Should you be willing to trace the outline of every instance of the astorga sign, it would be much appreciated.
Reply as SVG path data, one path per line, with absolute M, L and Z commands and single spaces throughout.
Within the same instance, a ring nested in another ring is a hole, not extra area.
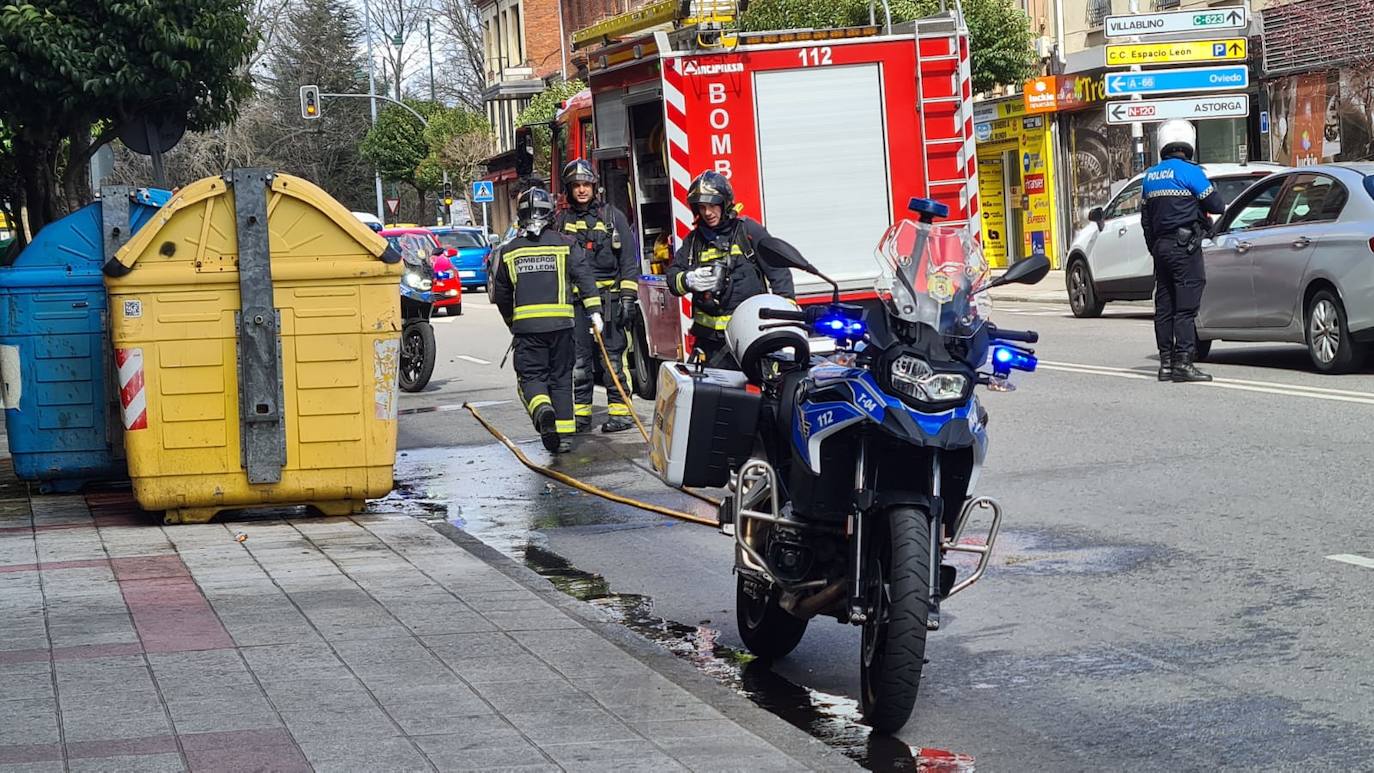
M 1203 97 L 1172 98 L 1109 103 L 1106 108 L 1107 122 L 1111 124 L 1120 124 L 1158 122 L 1174 119 L 1198 120 L 1243 117 L 1249 115 L 1249 96 L 1245 94 L 1227 94 Z

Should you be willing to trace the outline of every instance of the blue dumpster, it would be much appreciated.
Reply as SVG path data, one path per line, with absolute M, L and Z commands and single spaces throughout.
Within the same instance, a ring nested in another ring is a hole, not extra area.
M 93 480 L 119 479 L 126 476 L 117 388 L 113 382 L 102 263 L 170 199 L 170 191 L 116 187 L 102 189 L 102 199 L 44 227 L 10 267 L 0 269 L 0 366 L 6 429 L 15 471 L 20 479 L 38 482 L 44 491 L 73 491 Z

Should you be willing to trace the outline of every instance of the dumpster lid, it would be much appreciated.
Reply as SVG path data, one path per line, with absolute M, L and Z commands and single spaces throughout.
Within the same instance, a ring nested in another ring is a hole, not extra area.
M 93 274 L 98 276 L 104 259 L 104 241 L 102 207 L 98 201 L 81 208 L 41 229 L 28 246 L 22 251 L 13 264 L 14 268 L 61 268 L 68 274 Z M 156 212 L 173 197 L 170 191 L 142 187 L 129 193 L 128 226 L 129 233 L 135 233 L 151 220 Z

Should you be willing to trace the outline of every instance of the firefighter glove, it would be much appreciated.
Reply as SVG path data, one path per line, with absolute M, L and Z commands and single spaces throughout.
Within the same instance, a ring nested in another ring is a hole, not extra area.
M 620 299 L 620 305 L 619 324 L 621 329 L 628 330 L 632 328 L 638 310 L 635 300 L 631 298 L 624 297 Z
M 604 323 L 602 315 L 598 312 L 592 312 L 590 315 L 592 329 L 599 334 L 604 331 Z
M 698 292 L 706 292 L 715 289 L 715 276 L 713 270 L 709 267 L 702 266 L 686 274 L 685 283 L 690 290 Z

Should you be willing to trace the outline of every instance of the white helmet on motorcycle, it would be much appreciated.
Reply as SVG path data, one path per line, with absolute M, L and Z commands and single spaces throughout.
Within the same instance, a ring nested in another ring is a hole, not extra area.
M 1182 119 L 1172 119 L 1161 124 L 1157 131 L 1157 143 L 1161 159 L 1167 158 L 1176 153 L 1181 153 L 1189 160 L 1194 159 L 1196 143 L 1196 130 L 1189 121 Z
M 799 307 L 792 301 L 779 295 L 761 294 L 747 299 L 734 310 L 725 332 L 727 345 L 749 380 L 758 381 L 762 377 L 765 358 L 769 355 L 791 348 L 796 361 L 805 361 L 810 355 L 808 331 L 804 324 L 794 321 L 762 318 L 763 309 L 794 311 Z

